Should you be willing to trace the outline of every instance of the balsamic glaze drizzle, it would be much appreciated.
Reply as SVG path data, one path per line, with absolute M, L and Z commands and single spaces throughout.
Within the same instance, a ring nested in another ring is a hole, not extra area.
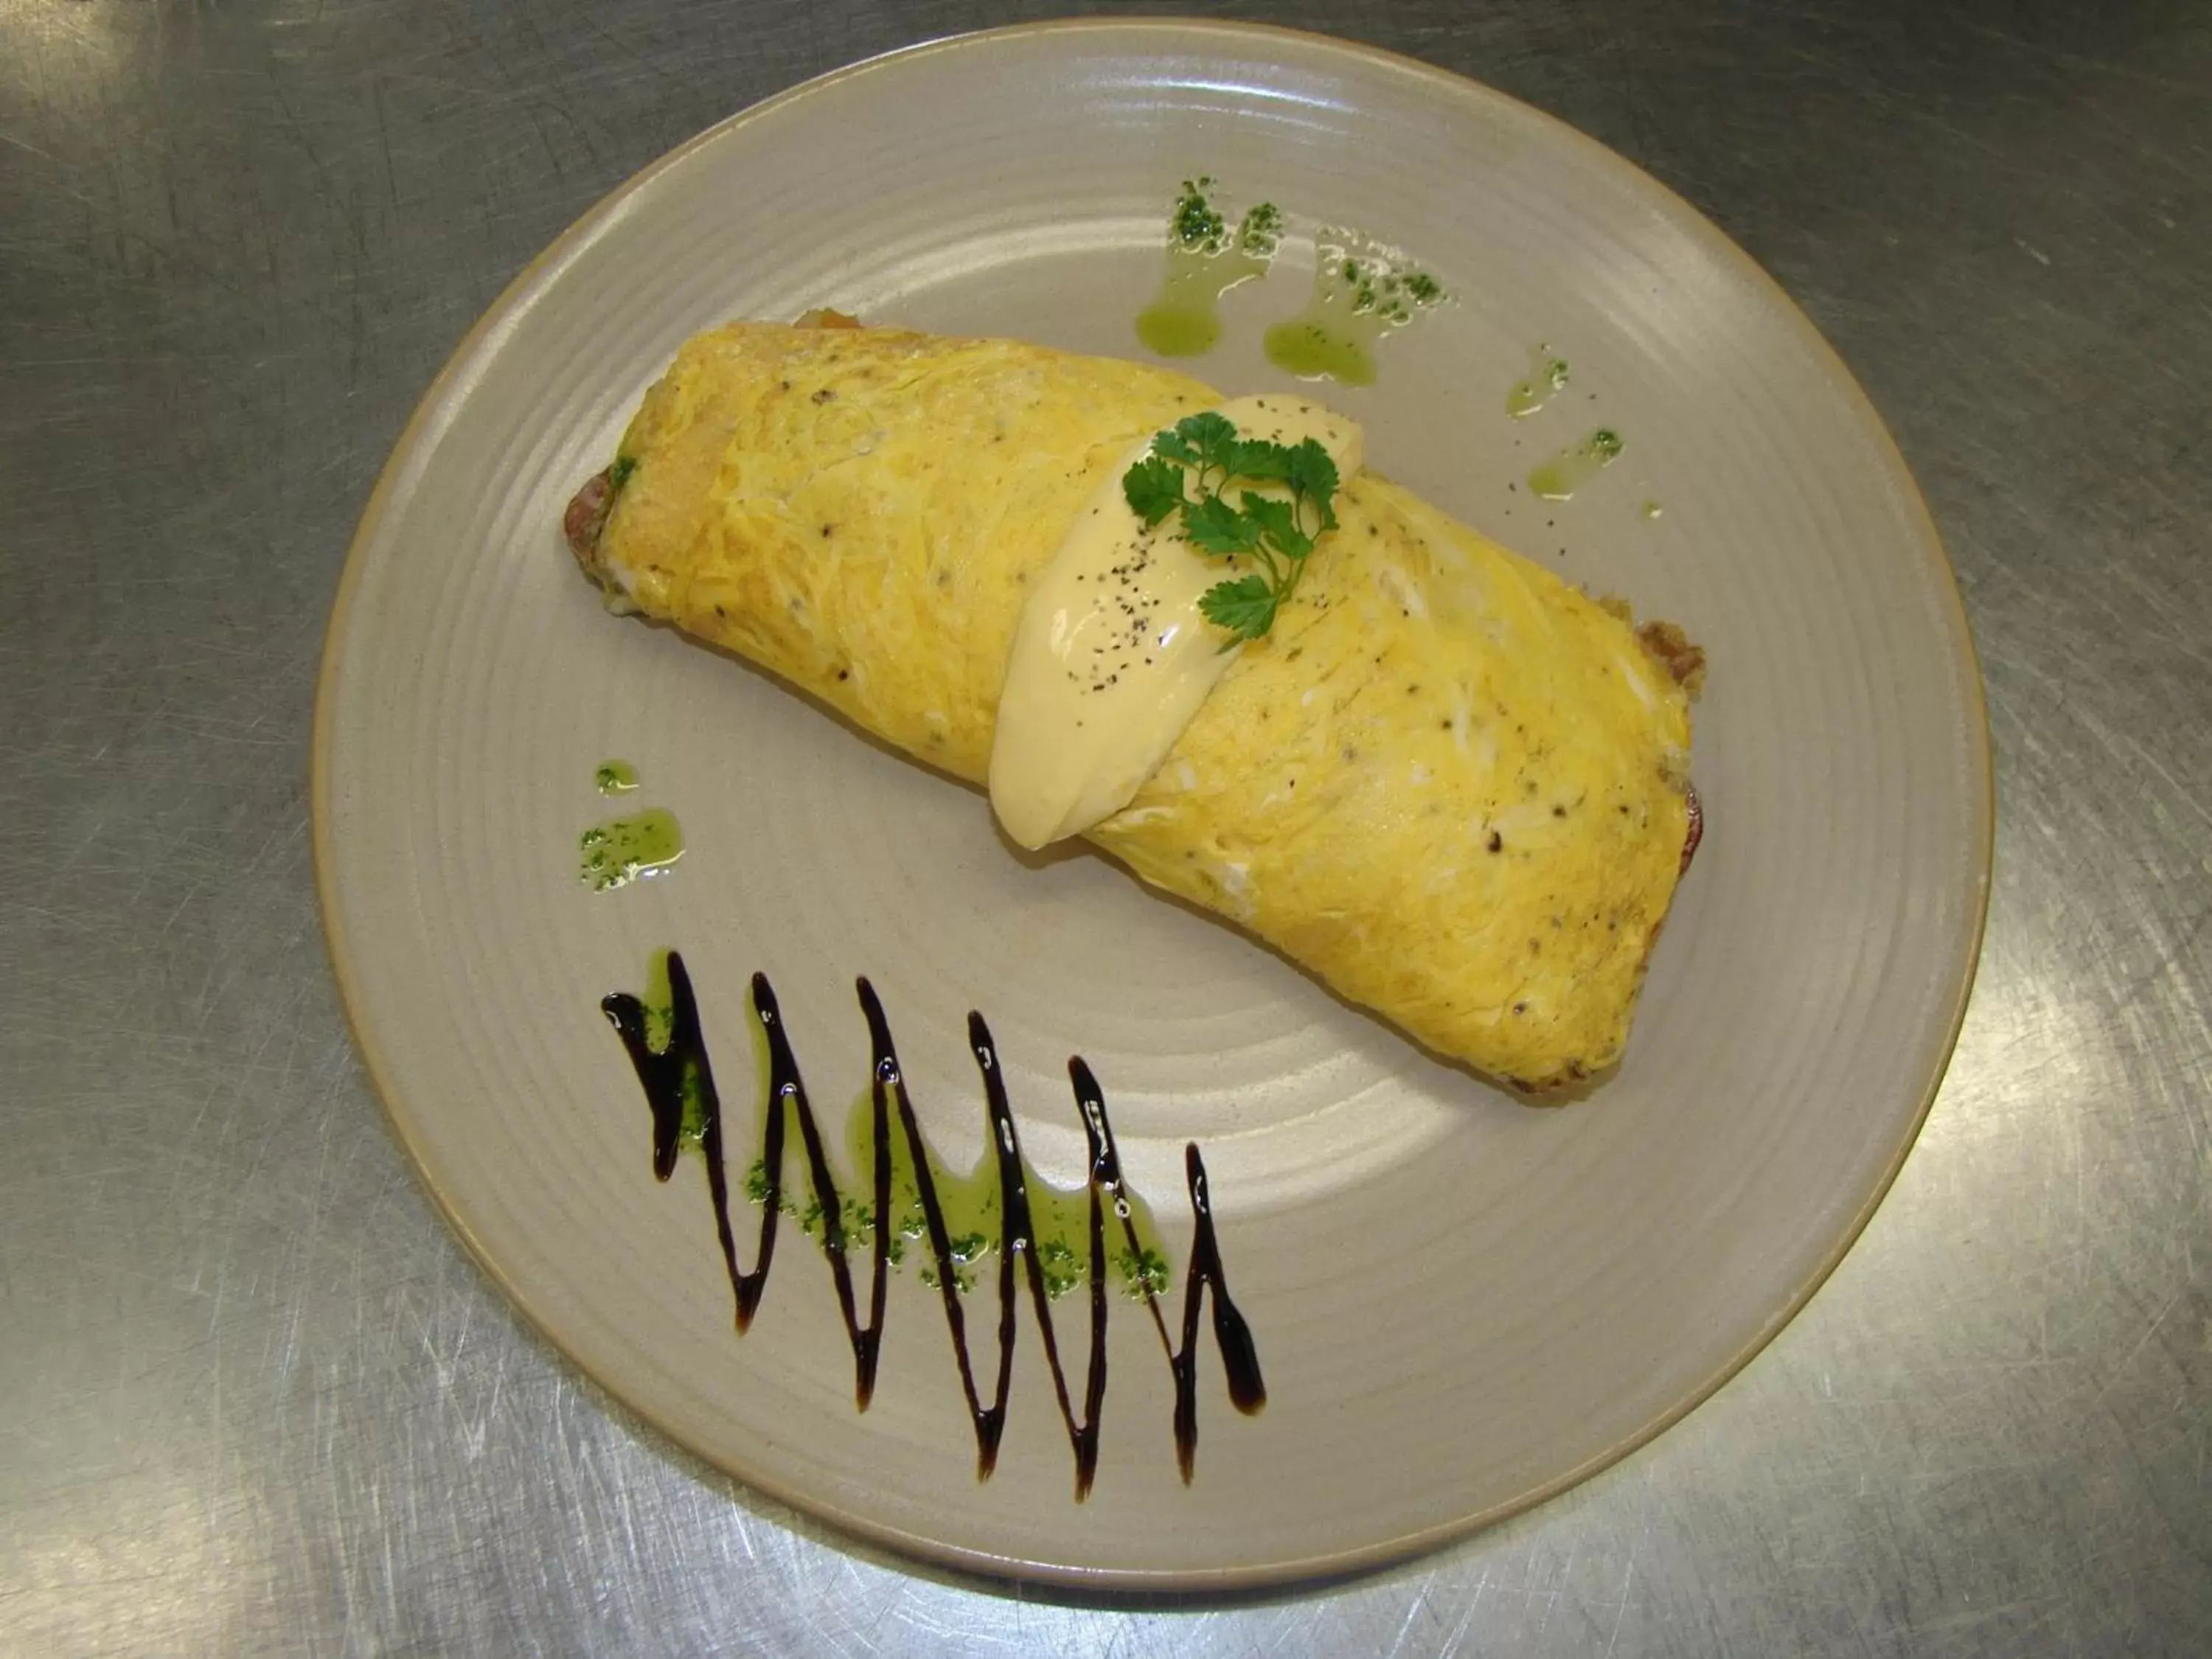
M 759 973 L 751 979 L 751 1010 L 767 1041 L 770 1067 L 761 1157 L 766 1183 L 753 1270 L 741 1269 L 730 1216 L 720 1105 L 688 973 L 678 952 L 667 956 L 672 1018 L 665 1048 L 651 1046 L 643 1003 L 626 992 L 606 995 L 600 1006 L 623 1042 L 653 1115 L 653 1172 L 665 1182 L 679 1158 L 687 1093 L 696 1102 L 716 1229 L 734 1297 L 736 1331 L 747 1331 L 765 1291 L 778 1230 L 787 1117 L 796 1116 L 838 1304 L 854 1355 L 856 1408 L 866 1411 L 872 1396 L 885 1310 L 893 1175 L 890 1120 L 894 1108 L 911 1160 L 944 1312 L 976 1441 L 978 1480 L 991 1477 L 1006 1419 L 1024 1279 L 1075 1462 L 1075 1499 L 1086 1498 L 1096 1474 L 1107 1372 L 1108 1266 L 1106 1211 L 1110 1205 L 1131 1251 L 1141 1253 L 1103 1096 L 1089 1066 L 1078 1056 L 1067 1068 L 1087 1142 L 1089 1346 L 1079 1417 L 1060 1351 L 1037 1244 L 1017 1127 L 990 1031 L 980 1013 L 969 1014 L 969 1040 L 982 1079 L 1000 1194 L 998 1362 L 988 1405 L 978 1388 L 951 1241 L 926 1148 L 881 1004 L 865 977 L 855 984 L 870 1035 L 873 1222 L 867 1321 L 859 1316 L 842 1206 L 769 981 Z M 1211 1294 L 1214 1335 L 1233 1405 L 1246 1415 L 1263 1408 L 1267 1395 L 1253 1336 L 1226 1290 L 1203 1160 L 1194 1142 L 1185 1150 L 1186 1178 L 1194 1222 L 1177 1347 L 1156 1293 L 1143 1292 L 1175 1382 L 1174 1439 L 1182 1480 L 1192 1480 L 1197 1441 L 1196 1354 L 1201 1300 Z

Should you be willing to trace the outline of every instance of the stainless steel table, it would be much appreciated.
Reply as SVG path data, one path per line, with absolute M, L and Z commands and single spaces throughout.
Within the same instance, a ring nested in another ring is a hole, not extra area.
M 1457 1547 L 1374 1577 L 1231 1606 L 1081 1606 L 921 1573 L 825 1535 L 644 1434 L 518 1325 L 416 1190 L 355 1061 L 322 956 L 306 842 L 306 726 L 321 629 L 350 527 L 409 405 L 503 282 L 596 196 L 699 127 L 802 77 L 902 42 L 1033 15 L 1020 4 L 775 0 L 0 0 L 0 1651 L 356 1652 L 2205 1654 L 2212 1640 L 2212 1199 L 2206 1179 L 2212 1018 L 2212 9 L 2148 0 L 2089 7 L 1720 0 L 1412 0 L 1199 7 L 1360 36 L 1475 76 L 1559 114 L 1636 159 L 1701 206 L 1780 276 L 1852 364 L 1893 425 L 1948 538 L 1985 655 L 2002 787 L 1996 898 L 1977 996 L 1948 1082 L 1899 1184 L 1841 1271 L 1771 1348 L 1678 1429 L 1569 1496 Z

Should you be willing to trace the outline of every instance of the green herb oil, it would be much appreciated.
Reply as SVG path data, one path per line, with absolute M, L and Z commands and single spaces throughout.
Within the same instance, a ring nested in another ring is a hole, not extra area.
M 1223 331 L 1218 301 L 1231 289 L 1265 276 L 1279 244 L 1284 217 L 1273 203 L 1261 203 L 1247 212 L 1233 236 L 1207 195 L 1215 182 L 1210 176 L 1187 181 L 1170 216 L 1165 269 L 1160 292 L 1135 320 L 1137 336 L 1146 347 L 1164 357 L 1188 357 L 1203 355 L 1217 343 Z
M 1547 345 L 1540 343 L 1532 349 L 1528 376 L 1510 387 L 1506 398 L 1506 411 L 1514 419 L 1526 418 L 1543 408 L 1554 394 L 1566 387 L 1571 374 L 1569 361 L 1553 355 Z
M 966 1174 L 952 1171 L 925 1142 L 932 1183 L 945 1224 L 957 1291 L 971 1291 L 981 1264 L 1001 1247 L 1000 1200 L 995 1166 L 987 1158 Z M 1089 1253 L 1088 1188 L 1063 1189 L 1048 1183 L 1025 1159 L 1023 1167 L 1039 1263 L 1048 1297 L 1054 1299 L 1086 1282 Z M 1168 1274 L 1167 1250 L 1149 1205 L 1126 1188 L 1119 1196 L 1103 1194 L 1105 1244 L 1112 1281 L 1131 1298 L 1166 1291 Z M 889 1119 L 891 1172 L 886 1260 L 902 1268 L 911 1257 L 921 1282 L 933 1287 L 939 1284 L 910 1149 L 895 1111 Z M 871 1097 L 863 1093 L 848 1111 L 843 1139 L 847 1167 L 836 1170 L 842 1234 L 848 1251 L 872 1247 L 874 1143 Z M 817 1243 L 824 1236 L 823 1206 L 814 1193 L 794 1121 L 787 1123 L 779 1200 L 782 1212 Z M 764 1204 L 769 1186 L 765 1164 L 757 1158 L 742 1183 L 748 1202 Z M 1135 1229 L 1138 1244 L 1133 1250 L 1122 1223 L 1124 1213 Z
M 1532 471 L 1527 477 L 1531 492 L 1542 499 L 1566 501 L 1619 457 L 1625 446 L 1620 435 L 1610 428 L 1597 428 L 1579 444 L 1563 451 Z
M 1311 295 L 1304 312 L 1268 329 L 1262 343 L 1271 363 L 1305 380 L 1330 378 L 1349 386 L 1371 386 L 1376 378 L 1376 348 L 1387 335 L 1407 325 L 1448 297 L 1432 276 L 1409 265 L 1401 254 L 1349 232 L 1325 232 L 1317 247 L 1317 262 Z
M 610 819 L 584 830 L 579 839 L 580 878 L 596 891 L 610 890 L 669 868 L 683 855 L 684 843 L 680 828 L 674 816 L 665 809 L 653 808 L 630 817 Z

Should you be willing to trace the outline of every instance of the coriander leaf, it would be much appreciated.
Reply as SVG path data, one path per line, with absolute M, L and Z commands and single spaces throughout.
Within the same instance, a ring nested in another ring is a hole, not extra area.
M 1157 455 L 1137 464 L 1126 472 L 1121 483 L 1127 504 L 1148 528 L 1156 526 L 1183 502 L 1183 473 L 1175 461 Z
M 1255 482 L 1289 482 L 1293 452 L 1283 445 L 1260 440 L 1245 440 L 1235 444 L 1233 453 L 1224 461 L 1230 476 Z
M 1312 502 L 1317 509 L 1322 530 L 1335 528 L 1337 521 L 1331 503 L 1339 486 L 1338 468 L 1324 447 L 1310 437 L 1291 449 L 1288 480 L 1293 489 Z
M 1196 459 L 1200 465 L 1210 467 L 1222 465 L 1237 445 L 1237 429 L 1234 423 L 1217 411 L 1205 411 L 1180 420 L 1174 429 L 1176 435 L 1196 452 Z M 1155 439 L 1155 453 L 1166 453 L 1160 449 L 1159 441 Z
M 1312 550 L 1313 540 L 1297 526 L 1296 510 L 1291 502 L 1248 491 L 1242 493 L 1243 514 L 1254 522 L 1273 551 L 1293 559 L 1303 559 Z
M 1200 596 L 1200 609 L 1208 621 L 1231 633 L 1237 639 L 1256 639 L 1265 635 L 1273 623 L 1277 604 L 1276 595 L 1266 577 L 1255 574 L 1218 584 Z
M 608 470 L 608 496 L 610 500 L 622 489 L 636 469 L 638 464 L 635 457 L 618 454 Z
M 1199 455 L 1177 432 L 1170 430 L 1156 434 L 1150 448 L 1152 455 L 1185 465 L 1196 465 L 1200 460 Z
M 1237 512 L 1217 495 L 1206 495 L 1197 501 L 1186 501 L 1182 507 L 1182 523 L 1189 541 L 1206 553 L 1231 555 L 1252 551 L 1260 544 L 1261 527 L 1249 517 Z
M 1337 526 L 1332 501 L 1340 483 L 1337 467 L 1322 444 L 1310 438 L 1295 446 L 1239 437 L 1234 422 L 1215 410 L 1187 416 L 1153 438 L 1149 455 L 1124 474 L 1123 493 L 1130 507 L 1150 528 L 1179 510 L 1183 537 L 1199 552 L 1228 557 L 1249 555 L 1261 568 L 1217 584 L 1200 596 L 1200 615 L 1231 635 L 1228 645 L 1261 638 L 1271 629 L 1281 603 L 1292 595 L 1319 534 Z M 1231 506 L 1224 493 L 1237 479 L 1287 487 L 1289 499 L 1249 489 L 1237 492 L 1241 506 Z

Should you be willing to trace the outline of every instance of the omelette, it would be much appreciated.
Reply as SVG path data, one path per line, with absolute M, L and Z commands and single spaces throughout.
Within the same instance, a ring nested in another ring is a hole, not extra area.
M 1266 635 L 1240 646 L 1133 795 L 1082 833 L 1146 882 L 1223 916 L 1439 1054 L 1534 1093 L 1564 1087 L 1613 1066 L 1623 1051 L 1648 958 L 1700 829 L 1687 763 L 1702 653 L 1668 623 L 1634 624 L 1623 605 L 1591 598 L 1370 471 L 1343 479 L 1334 515 Z M 1003 341 L 854 327 L 830 315 L 823 325 L 731 325 L 694 337 L 645 396 L 611 464 L 569 503 L 567 539 L 608 600 L 744 656 L 932 767 L 981 787 L 991 777 L 994 724 L 1026 599 L 1082 514 L 1152 434 L 1223 402 L 1212 388 L 1168 369 Z

